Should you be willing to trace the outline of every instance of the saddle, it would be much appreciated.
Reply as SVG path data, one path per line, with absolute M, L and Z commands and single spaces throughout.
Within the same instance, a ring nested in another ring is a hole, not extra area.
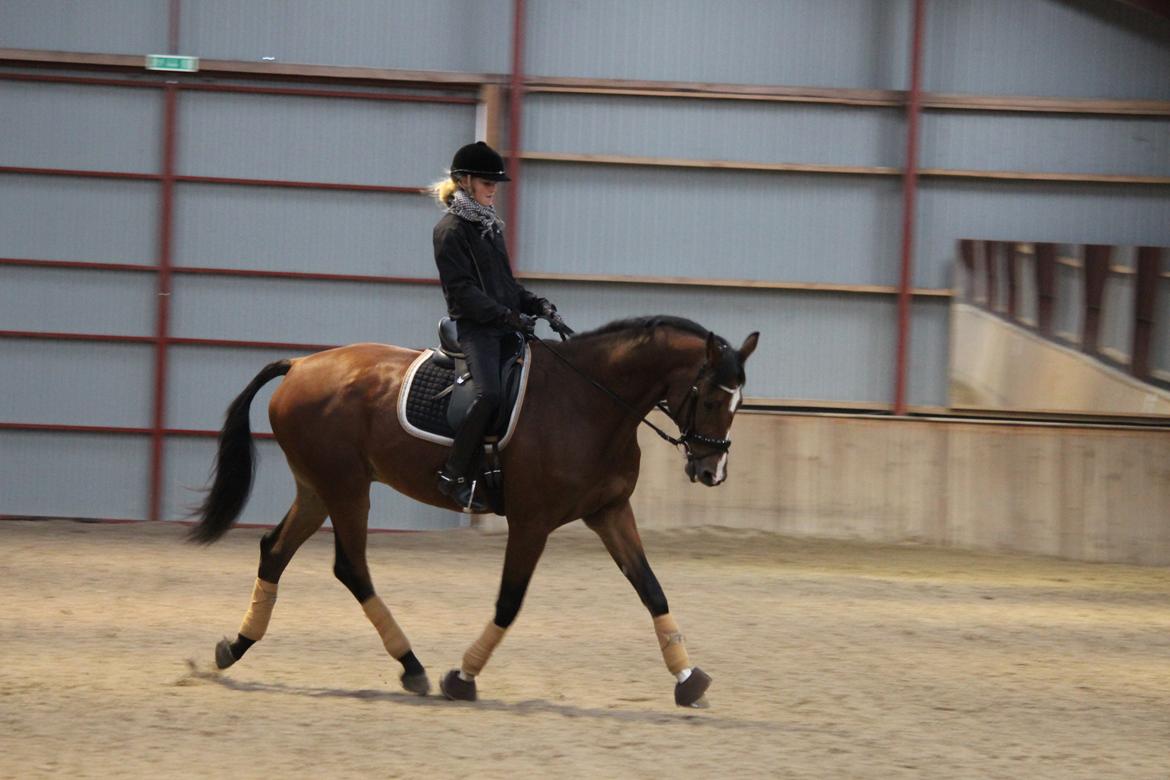
M 398 402 L 398 419 L 404 430 L 418 438 L 451 447 L 455 435 L 476 395 L 475 383 L 468 370 L 465 357 L 458 346 L 455 320 L 445 317 L 439 323 L 439 349 L 425 349 L 407 370 Z M 515 429 L 523 403 L 528 374 L 530 350 L 518 333 L 511 344 L 506 343 L 501 351 L 501 403 L 497 418 L 485 440 L 485 451 L 503 450 Z

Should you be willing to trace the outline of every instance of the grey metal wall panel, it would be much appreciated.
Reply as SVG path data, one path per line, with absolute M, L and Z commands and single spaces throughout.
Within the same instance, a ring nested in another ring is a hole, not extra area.
M 526 286 L 555 301 L 568 323 L 577 330 L 587 330 L 617 319 L 654 314 L 669 314 L 693 319 L 738 346 L 750 331 L 761 332 L 759 346 L 748 365 L 747 396 L 770 398 L 874 402 L 885 403 L 891 401 L 896 323 L 896 301 L 891 297 L 864 297 L 782 291 L 615 285 L 533 281 Z M 926 340 L 927 326 L 922 325 L 923 349 L 938 349 Z
M 0 81 L 0 105 L 4 106 L 4 130 L 0 135 L 0 165 L 153 173 L 158 171 L 161 133 L 162 102 L 157 91 L 144 89 L 125 89 L 59 84 Z
M 0 513 L 14 515 L 127 519 L 146 519 L 147 510 L 150 454 L 150 439 L 142 436 L 76 434 L 11 431 L 0 431 Z
M 94 271 L 4 266 L 0 268 L 0 330 L 102 333 L 116 335 L 153 335 L 156 303 L 156 279 L 150 273 Z
M 948 405 L 948 367 L 950 363 L 949 301 L 945 298 L 914 299 L 910 314 L 910 341 L 908 349 L 908 372 L 906 392 L 906 400 L 909 405 L 942 407 Z M 888 340 L 890 353 L 896 350 L 896 323 L 892 329 L 887 328 L 884 334 Z M 893 401 L 894 389 L 891 383 L 884 398 Z M 893 383 L 893 370 L 889 380 Z M 894 316 L 896 322 L 896 304 Z
M 761 162 L 797 162 L 868 166 L 900 166 L 904 158 L 903 115 L 900 111 L 794 104 L 567 95 L 536 93 L 525 101 L 525 149 L 539 151 Z
M 921 167 L 1042 172 L 1093 173 L 1163 176 L 1170 176 L 1170 118 L 1104 118 L 1084 116 L 991 114 L 977 112 L 928 112 L 923 117 Z
M 306 354 L 298 351 L 189 346 L 171 347 L 169 354 L 169 379 L 167 391 L 167 426 L 173 428 L 195 430 L 217 430 L 222 426 L 227 407 L 265 365 L 274 361 Z M 255 432 L 271 433 L 267 410 L 269 399 L 281 381 L 275 380 L 262 387 L 251 404 L 251 429 Z
M 436 342 L 436 323 L 446 310 L 438 285 L 385 285 L 191 276 L 178 277 L 172 299 L 172 332 L 174 336 L 340 345 L 358 342 L 383 342 L 423 348 Z
M 218 185 L 188 184 L 176 187 L 175 264 L 184 266 L 215 267 L 436 278 L 431 237 L 432 228 L 442 213 L 431 199 L 420 195 L 301 190 Z
M 587 77 L 855 87 L 900 87 L 906 75 L 907 8 L 906 0 L 730 0 L 715 5 L 701 0 L 643 0 L 637 3 L 609 0 L 585 3 L 570 0 L 528 3 L 526 69 L 531 74 Z
M 183 96 L 180 112 L 179 172 L 194 175 L 424 187 L 439 177 L 450 162 L 452 151 L 473 138 L 475 123 L 475 106 L 257 95 L 200 93 Z
M 916 286 L 944 287 L 957 238 L 1114 244 L 1170 245 L 1170 195 L 1164 188 L 1116 185 L 996 182 L 963 182 L 932 179 L 923 181 L 919 190 L 914 282 Z
M 4 338 L 0 342 L 0 363 L 5 369 L 0 375 L 0 420 L 25 423 L 98 425 L 136 427 L 149 427 L 152 415 L 153 353 L 150 345 L 61 342 Z
M 164 475 L 164 496 L 161 518 L 167 520 L 179 520 L 188 519 L 201 502 L 215 462 L 217 444 L 214 438 L 173 437 L 167 440 L 164 452 L 166 471 Z M 259 440 L 255 442 L 258 459 L 254 474 L 255 479 L 250 499 L 239 520 L 240 523 L 276 525 L 285 515 L 295 495 L 295 484 L 279 446 L 273 440 Z
M 4 0 L 0 5 L 0 47 L 65 51 L 120 53 L 162 53 L 167 49 L 168 4 L 157 0 L 103 0 L 99 2 L 86 2 L 79 0 Z
M 0 256 L 48 259 L 66 259 L 147 264 L 154 263 L 157 250 L 158 222 L 158 186 L 151 182 L 119 181 L 61 177 L 40 177 L 20 175 L 0 175 Z
M 270 57 L 279 62 L 473 72 L 506 72 L 511 48 L 511 3 L 506 0 L 429 0 L 424 4 L 411 0 L 350 0 L 345 3 L 322 3 L 311 0 L 204 0 L 182 4 L 181 52 L 203 57 L 255 61 Z
M 593 167 L 531 162 L 525 166 L 525 186 L 520 225 L 519 267 L 542 271 L 871 284 L 897 283 L 902 187 L 896 179 L 616 167 Z
M 1163 99 L 1170 97 L 1170 23 L 1112 0 L 978 0 L 934 0 L 927 4 L 923 72 L 924 88 L 931 91 L 969 93 Z
M 201 490 L 207 483 L 215 456 L 216 443 L 213 439 L 176 438 L 168 441 L 166 448 L 167 469 L 163 516 L 167 520 L 187 519 L 202 499 Z M 288 510 L 295 495 L 295 485 L 280 448 L 275 441 L 257 441 L 258 463 L 255 482 L 249 501 L 239 519 L 240 523 L 276 525 Z M 370 529 L 435 530 L 467 526 L 466 516 L 418 503 L 380 484 L 374 484 L 371 491 Z

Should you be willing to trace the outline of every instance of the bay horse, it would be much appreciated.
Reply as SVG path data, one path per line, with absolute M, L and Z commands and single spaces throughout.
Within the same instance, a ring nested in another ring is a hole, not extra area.
M 439 685 L 446 698 L 475 701 L 477 676 L 516 617 L 550 532 L 579 518 L 595 531 L 650 613 L 667 668 L 675 677 L 675 701 L 681 706 L 701 706 L 712 678 L 690 663 L 682 635 L 644 553 L 629 500 L 638 480 L 640 455 L 636 434 L 641 420 L 659 403 L 680 429 L 689 479 L 711 487 L 725 481 L 729 442 L 727 434 L 743 395 L 744 363 L 756 347 L 759 333 L 752 332 L 739 348 L 687 319 L 662 316 L 621 320 L 556 344 L 533 340 L 526 399 L 512 438 L 500 455 L 508 532 L 502 577 L 493 618 L 463 656 L 461 668 L 449 671 Z M 251 603 L 234 642 L 225 638 L 215 647 L 218 668 L 231 667 L 265 633 L 274 607 L 279 579 L 299 547 L 331 517 L 336 551 L 333 572 L 358 601 L 379 634 L 388 653 L 402 664 L 401 684 L 408 691 L 425 696 L 431 687 L 425 670 L 386 604 L 375 592 L 366 560 L 370 484 L 378 480 L 414 499 L 440 508 L 459 509 L 437 489 L 436 472 L 447 456 L 447 447 L 410 436 L 397 421 L 396 405 L 406 371 L 420 351 L 365 342 L 266 365 L 229 406 L 220 435 L 212 483 L 187 538 L 207 545 L 226 533 L 242 511 L 251 489 L 255 456 L 248 407 L 263 384 L 284 375 L 269 404 L 270 423 L 296 483 L 296 496 L 283 520 L 261 538 L 259 566 Z

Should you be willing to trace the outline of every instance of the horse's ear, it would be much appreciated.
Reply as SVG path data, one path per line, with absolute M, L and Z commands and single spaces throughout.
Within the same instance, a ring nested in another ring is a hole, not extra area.
M 759 332 L 752 332 L 745 340 L 738 352 L 739 359 L 741 364 L 746 361 L 749 356 L 753 353 L 757 345 L 759 336 Z
M 709 332 L 706 345 L 707 359 L 708 366 L 717 366 L 720 358 L 720 346 L 719 341 L 714 332 Z

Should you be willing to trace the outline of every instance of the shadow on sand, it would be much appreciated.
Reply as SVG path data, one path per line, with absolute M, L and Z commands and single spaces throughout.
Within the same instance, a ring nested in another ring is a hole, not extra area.
M 319 698 L 337 698 L 370 701 L 382 701 L 404 706 L 443 708 L 467 707 L 488 711 L 527 715 L 553 714 L 568 718 L 591 718 L 622 722 L 677 724 L 681 723 L 705 728 L 768 731 L 802 731 L 826 733 L 832 730 L 810 727 L 792 727 L 766 721 L 735 719 L 714 715 L 710 711 L 680 710 L 676 712 L 660 712 L 620 709 L 616 706 L 605 708 L 589 708 L 537 699 L 508 702 L 483 698 L 473 703 L 449 701 L 435 691 L 430 696 L 419 696 L 407 692 L 370 689 L 347 689 L 301 686 L 278 683 L 239 681 L 216 670 L 201 668 L 193 659 L 187 659 L 188 672 L 172 684 L 179 686 L 212 683 L 230 690 L 246 693 L 261 693 Z

